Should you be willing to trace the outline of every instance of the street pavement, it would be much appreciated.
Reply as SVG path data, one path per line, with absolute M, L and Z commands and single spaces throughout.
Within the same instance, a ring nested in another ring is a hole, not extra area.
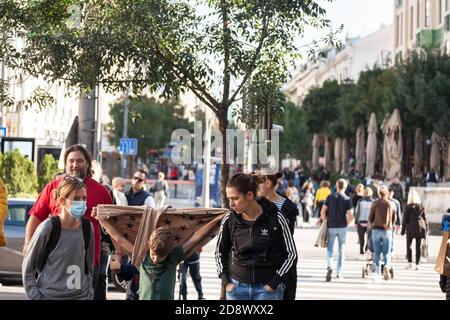
M 369 271 L 369 276 L 362 279 L 362 270 L 367 262 L 359 260 L 359 246 L 357 242 L 357 235 L 354 228 L 349 228 L 346 244 L 346 260 L 342 279 L 336 279 L 334 274 L 331 282 L 325 282 L 326 268 L 325 256 L 327 249 L 313 247 L 318 231 L 316 227 L 309 228 L 296 228 L 294 236 L 299 258 L 297 268 L 298 272 L 297 291 L 296 300 L 320 300 L 324 299 L 339 300 L 445 300 L 445 295 L 441 293 L 438 283 L 440 277 L 434 270 L 434 264 L 441 240 L 440 236 L 429 236 L 429 249 L 430 257 L 425 261 L 421 262 L 419 270 L 406 270 L 406 238 L 399 235 L 395 237 L 394 255 L 392 265 L 394 272 L 394 278 L 387 281 L 375 281 L 374 274 Z M 204 296 L 207 300 L 215 300 L 219 299 L 220 281 L 217 275 L 214 254 L 217 239 L 213 239 L 202 250 L 200 266 Z M 23 287 L 18 284 L 4 284 L 0 289 L 0 299 L 26 299 Z M 125 294 L 117 291 L 111 285 L 108 294 L 108 300 L 125 300 Z M 167 203 L 179 208 L 192 206 L 192 202 L 175 199 L 170 199 Z M 197 294 L 191 280 L 188 275 L 188 299 L 197 299 Z M 178 299 L 179 285 L 177 280 L 175 294 L 175 298 Z M 337 254 L 337 247 L 335 247 L 335 258 Z

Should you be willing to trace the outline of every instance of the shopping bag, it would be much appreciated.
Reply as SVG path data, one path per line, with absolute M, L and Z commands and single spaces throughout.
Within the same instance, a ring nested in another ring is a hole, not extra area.
M 314 245 L 317 247 L 319 247 L 323 248 L 327 247 L 328 236 L 327 235 L 327 221 L 325 220 L 321 225 L 319 229 L 319 232 Z

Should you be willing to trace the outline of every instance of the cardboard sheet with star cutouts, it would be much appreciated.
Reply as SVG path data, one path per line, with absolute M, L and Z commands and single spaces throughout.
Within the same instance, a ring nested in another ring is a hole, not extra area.
M 199 208 L 193 208 L 177 209 L 170 207 L 165 207 L 156 209 L 145 206 L 128 206 L 106 205 L 97 205 L 98 216 L 100 223 L 107 219 L 116 230 L 122 234 L 124 238 L 132 244 L 133 248 L 133 252 L 127 252 L 128 255 L 132 257 L 132 263 L 138 268 L 142 260 L 149 249 L 148 242 L 151 234 L 156 228 L 163 227 L 168 229 L 174 234 L 174 247 L 185 243 L 189 239 L 190 246 L 186 249 L 184 257 L 186 258 L 213 239 L 217 234 L 223 217 L 229 212 L 227 209 Z

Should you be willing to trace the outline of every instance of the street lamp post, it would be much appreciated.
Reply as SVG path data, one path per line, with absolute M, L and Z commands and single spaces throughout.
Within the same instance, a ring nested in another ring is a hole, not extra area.
M 128 136 L 128 124 L 129 104 L 129 98 L 130 90 L 128 89 L 125 94 L 124 101 L 124 114 L 123 129 L 123 133 L 122 138 L 127 138 Z M 122 155 L 121 164 L 121 177 L 125 178 L 126 174 L 127 160 L 127 156 L 124 152 Z

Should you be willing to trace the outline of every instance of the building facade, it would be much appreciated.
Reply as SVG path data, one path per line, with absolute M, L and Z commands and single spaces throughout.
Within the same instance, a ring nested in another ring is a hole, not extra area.
M 404 59 L 409 51 L 415 51 L 419 49 L 438 49 L 450 55 L 450 0 L 394 0 L 395 12 L 394 22 L 395 28 L 395 59 Z
M 363 38 L 351 38 L 346 40 L 344 49 L 340 50 L 334 49 L 323 50 L 316 62 L 310 61 L 305 64 L 301 65 L 290 81 L 286 84 L 283 90 L 290 101 L 300 106 L 311 88 L 316 87 L 321 87 L 324 82 L 330 80 L 335 80 L 340 83 L 346 81 L 357 81 L 361 72 L 367 70 L 372 69 L 374 66 L 385 67 L 391 64 L 393 59 L 393 52 L 394 30 L 393 25 L 383 27 L 379 30 Z

